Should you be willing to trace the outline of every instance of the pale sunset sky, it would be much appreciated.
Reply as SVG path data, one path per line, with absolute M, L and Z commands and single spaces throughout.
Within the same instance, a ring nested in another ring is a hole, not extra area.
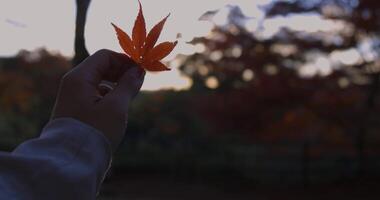
M 340 21 L 325 19 L 317 13 L 305 13 L 301 15 L 292 15 L 267 19 L 262 24 L 264 29 L 257 31 L 258 23 L 264 18 L 264 13 L 259 7 L 274 1 L 271 0 L 141 0 L 148 30 L 169 13 L 171 14 L 161 36 L 160 41 L 174 41 L 178 33 L 182 35 L 175 50 L 165 61 L 169 61 L 179 54 L 191 55 L 199 49 L 186 43 L 196 37 L 208 35 L 213 25 L 212 23 L 198 20 L 201 15 L 208 11 L 224 8 L 227 4 L 240 6 L 244 14 L 251 18 L 245 25 L 248 30 L 254 32 L 256 36 L 263 38 L 270 38 L 285 26 L 296 31 L 314 33 L 326 33 L 331 36 L 337 36 L 337 32 L 350 30 L 348 25 Z M 2 0 L 0 6 L 0 57 L 13 56 L 22 49 L 33 50 L 43 47 L 52 52 L 56 52 L 68 57 L 73 56 L 73 50 L 75 15 L 75 1 L 49 0 Z M 88 50 L 92 53 L 103 48 L 121 52 L 115 33 L 110 23 L 113 22 L 130 34 L 138 9 L 138 0 L 92 0 L 89 10 L 85 36 Z M 355 63 L 359 62 L 367 57 L 373 59 L 373 51 L 370 47 L 370 42 L 363 41 L 357 49 L 349 49 L 341 51 L 335 51 L 328 55 L 311 56 L 310 64 L 300 67 L 301 72 L 306 76 L 311 76 L 321 71 L 326 75 L 330 74 L 334 64 L 337 60 L 342 63 Z M 191 86 L 191 81 L 182 76 L 177 68 L 176 62 L 172 62 L 171 71 L 152 74 L 148 73 L 143 86 L 143 90 L 172 89 L 185 89 Z M 214 23 L 223 22 L 227 13 L 222 10 L 214 19 Z M 279 50 L 288 51 L 295 48 L 291 46 L 287 47 L 279 46 Z M 333 37 L 331 42 L 340 42 L 339 37 Z
M 35 0 L 31 1 L 23 0 L 2 0 L 0 8 L 0 56 L 10 56 L 14 55 L 22 49 L 30 50 L 34 50 L 41 47 L 46 47 L 49 51 L 58 52 L 65 56 L 73 56 L 73 50 L 74 26 L 75 18 L 75 1 L 49 0 Z M 207 11 L 222 8 L 227 4 L 240 5 L 247 14 L 259 13 L 258 4 L 268 2 L 269 0 L 250 1 L 246 0 L 166 0 L 141 0 L 143 7 L 148 29 L 169 13 L 172 13 L 161 36 L 160 40 L 175 40 L 179 32 L 182 36 L 176 49 L 165 61 L 171 60 L 179 53 L 186 54 L 190 54 L 194 53 L 194 47 L 185 43 L 194 37 L 207 35 L 212 27 L 211 23 L 198 21 L 198 18 Z M 86 30 L 86 40 L 88 50 L 92 53 L 99 49 L 105 48 L 120 52 L 121 51 L 110 23 L 114 22 L 129 33 L 132 29 L 133 23 L 138 11 L 138 0 L 93 0 L 90 6 Z M 175 67 L 170 71 L 157 74 L 148 74 L 143 89 L 148 90 L 154 90 L 162 88 L 185 88 L 189 86 L 189 80 L 181 77 L 179 71 Z

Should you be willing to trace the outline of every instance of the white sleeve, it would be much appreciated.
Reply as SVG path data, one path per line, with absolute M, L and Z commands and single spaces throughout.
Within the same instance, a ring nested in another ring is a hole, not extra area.
M 37 199 L 42 200 L 49 199 L 79 199 L 83 200 L 90 199 L 95 199 L 99 188 L 111 163 L 111 148 L 107 139 L 101 132 L 94 128 L 77 120 L 69 118 L 62 118 L 53 120 L 46 125 L 39 138 L 30 140 L 25 142 L 19 146 L 11 153 L 0 152 L 0 199 Z

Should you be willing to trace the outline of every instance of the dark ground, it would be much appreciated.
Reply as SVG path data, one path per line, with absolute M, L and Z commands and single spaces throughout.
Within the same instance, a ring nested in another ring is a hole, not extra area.
M 125 175 L 113 174 L 103 185 L 99 200 L 109 200 L 114 199 L 119 200 L 123 199 L 136 200 L 191 200 L 195 199 L 200 200 L 211 200 L 215 199 L 222 200 L 279 200 L 294 200 L 298 199 L 317 200 L 321 199 L 326 200 L 375 200 L 380 199 L 380 182 L 377 180 L 370 180 L 368 179 L 344 181 L 339 183 L 327 184 L 311 185 L 307 187 L 298 185 L 286 186 L 279 184 L 275 186 L 258 186 L 253 184 L 240 182 L 236 180 L 213 180 L 191 181 L 183 178 L 169 178 L 166 176 L 155 175 L 151 176 L 143 175 Z

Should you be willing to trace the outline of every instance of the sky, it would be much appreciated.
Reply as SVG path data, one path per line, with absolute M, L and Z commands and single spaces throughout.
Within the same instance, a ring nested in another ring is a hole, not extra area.
M 238 5 L 242 10 L 244 14 L 252 18 L 245 23 L 247 30 L 253 32 L 257 37 L 262 39 L 269 38 L 276 34 L 279 30 L 285 26 L 296 31 L 314 33 L 326 33 L 330 36 L 337 36 L 337 32 L 347 29 L 347 25 L 337 21 L 323 19 L 318 13 L 308 13 L 300 15 L 291 15 L 284 17 L 275 17 L 263 21 L 264 30 L 257 29 L 264 14 L 258 7 L 272 2 L 272 0 L 151 0 L 141 0 L 148 30 L 169 13 L 171 14 L 161 35 L 160 41 L 175 41 L 178 33 L 182 35 L 174 52 L 163 61 L 171 61 L 179 54 L 191 55 L 199 49 L 186 43 L 195 37 L 207 36 L 213 26 L 212 23 L 198 20 L 201 15 L 210 10 L 222 9 L 220 13 L 214 17 L 214 23 L 224 23 L 223 8 L 227 5 Z M 73 50 L 75 15 L 75 1 L 49 0 L 2 0 L 0 7 L 0 56 L 11 56 L 17 54 L 21 49 L 32 50 L 43 47 L 49 50 L 69 57 L 73 56 Z M 89 10 L 85 34 L 87 46 L 90 53 L 104 48 L 122 52 L 110 23 L 113 22 L 130 34 L 138 9 L 138 0 L 92 0 Z M 177 62 L 172 62 L 171 71 L 156 73 L 148 73 L 142 90 L 175 89 L 185 89 L 191 87 L 191 80 L 182 76 L 179 71 Z M 356 49 L 349 49 L 343 52 L 333 52 L 334 55 L 326 55 L 321 59 L 314 59 L 300 71 L 307 76 L 311 76 L 322 70 L 324 75 L 331 71 L 332 63 L 336 60 L 359 62 L 361 58 Z M 340 42 L 339 37 L 324 37 L 334 42 Z M 288 50 L 292 47 L 280 47 L 280 51 Z M 326 59 L 327 56 L 331 57 L 327 63 Z
M 2 0 L 2 4 L 0 7 L 0 56 L 11 56 L 17 54 L 21 49 L 32 50 L 43 47 L 49 50 L 69 57 L 73 55 L 74 28 L 75 18 L 75 1 L 47 0 L 35 0 L 31 1 L 19 0 Z M 148 29 L 169 13 L 172 13 L 161 36 L 160 41 L 174 41 L 179 32 L 182 36 L 176 49 L 170 56 L 166 58 L 166 61 L 172 60 L 178 53 L 185 54 L 190 54 L 194 53 L 194 47 L 185 43 L 194 37 L 207 35 L 212 27 L 211 23 L 199 21 L 199 17 L 207 11 L 222 8 L 228 4 L 237 5 L 241 6 L 246 13 L 260 13 L 257 7 L 258 3 L 268 2 L 269 0 L 248 1 L 244 0 L 194 0 L 190 1 L 184 0 L 141 0 Z M 97 50 L 105 48 L 120 52 L 121 50 L 116 39 L 114 31 L 110 24 L 112 22 L 118 25 L 130 34 L 138 9 L 138 0 L 114 0 L 110 1 L 102 0 L 93 0 L 90 6 L 89 10 L 85 36 L 88 50 L 91 54 Z M 177 69 L 174 68 L 170 71 L 157 74 L 148 74 L 143 89 L 148 90 L 153 90 L 167 88 L 181 89 L 189 87 L 191 84 L 190 80 L 182 77 Z

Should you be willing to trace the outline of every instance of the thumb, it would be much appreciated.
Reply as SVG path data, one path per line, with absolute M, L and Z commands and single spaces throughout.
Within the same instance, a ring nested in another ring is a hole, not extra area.
M 143 83 L 145 75 L 145 71 L 140 67 L 138 66 L 134 66 L 127 70 L 122 76 L 119 80 L 117 85 L 114 90 L 113 90 L 108 94 L 105 96 L 105 100 L 109 99 L 110 100 L 114 102 L 116 101 L 118 103 L 125 104 L 135 97 L 139 91 Z

